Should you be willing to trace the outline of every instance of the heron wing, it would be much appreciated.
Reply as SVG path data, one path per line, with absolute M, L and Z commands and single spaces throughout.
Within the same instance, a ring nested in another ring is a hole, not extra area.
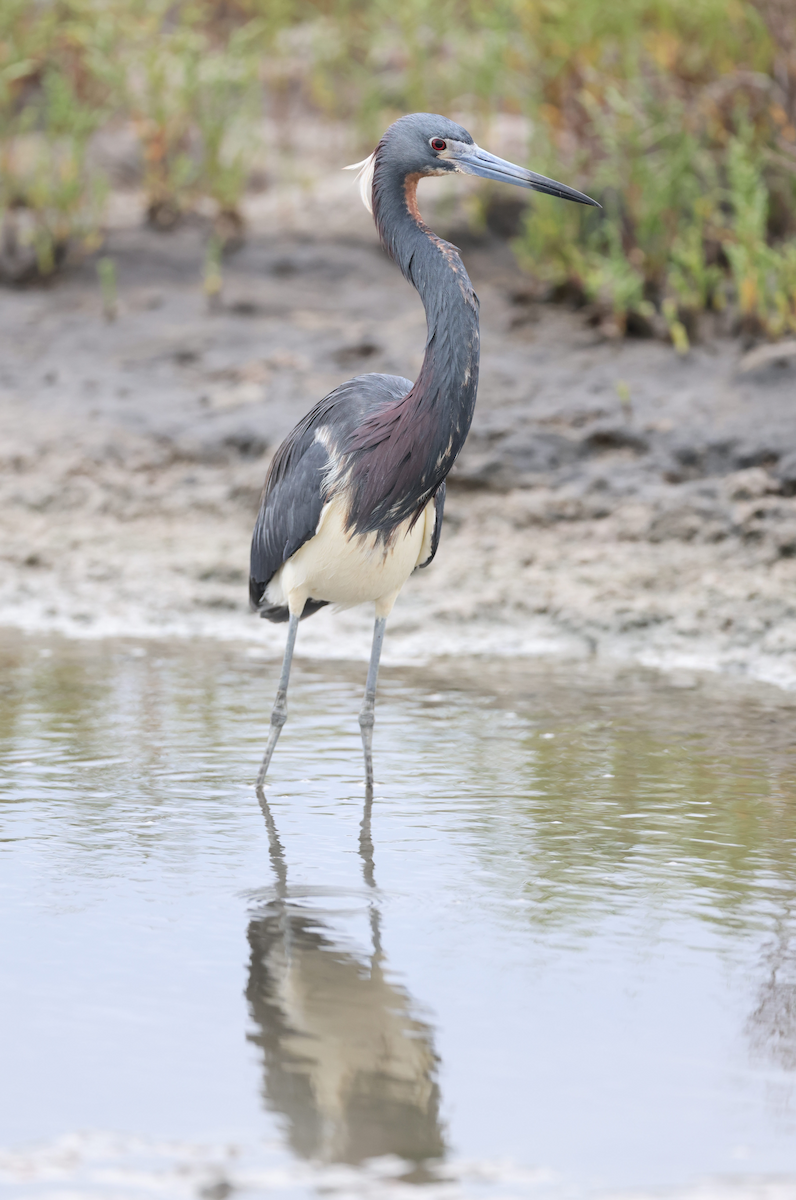
M 331 461 L 324 446 L 309 436 L 296 445 L 287 440 L 277 452 L 268 474 L 251 544 L 250 595 L 252 606 L 271 616 L 266 610 L 265 591 L 277 570 L 307 541 L 315 534 L 323 505 L 322 483 Z
M 280 567 L 316 533 L 325 498 L 326 483 L 350 434 L 378 405 L 406 394 L 411 388 L 411 381 L 393 376 L 370 374 L 350 380 L 324 398 L 291 432 L 279 447 L 268 470 L 251 546 L 250 597 L 252 607 L 271 620 L 288 620 L 287 610 L 268 605 L 265 596 L 266 587 Z M 305 616 L 321 607 L 323 602 L 309 600 L 304 611 Z

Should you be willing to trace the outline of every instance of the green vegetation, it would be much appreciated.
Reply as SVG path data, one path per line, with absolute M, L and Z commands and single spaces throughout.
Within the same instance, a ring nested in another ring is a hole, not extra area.
M 118 314 L 115 262 L 105 254 L 97 259 L 97 271 L 101 290 L 104 316 L 107 321 L 111 322 L 115 320 Z
M 86 152 L 91 136 L 106 117 L 104 75 L 111 48 L 101 24 L 87 20 L 87 8 L 76 4 L 63 14 L 53 6 L 32 6 L 25 0 L 5 0 L 0 9 L 0 210 L 2 242 L 0 277 L 16 281 L 52 271 L 63 258 L 71 241 L 95 247 L 104 191 L 103 181 L 86 170 Z
M 52 270 L 69 246 L 95 245 L 102 204 L 102 180 L 88 167 L 90 139 L 110 119 L 131 121 L 142 146 L 143 178 L 151 223 L 167 229 L 197 205 L 212 210 L 220 244 L 240 233 L 240 203 L 259 117 L 297 107 L 356 123 L 365 146 L 397 115 L 416 108 L 464 115 L 486 139 L 491 118 L 506 112 L 527 119 L 529 163 L 602 199 L 603 214 L 538 198 L 516 249 L 529 270 L 551 289 L 587 300 L 620 332 L 668 332 L 678 350 L 686 349 L 704 311 L 723 311 L 729 323 L 747 334 L 775 338 L 796 333 L 796 11 L 791 0 L 631 0 L 611 6 L 599 0 L 184 0 L 5 0 L 0 17 L 0 202 L 4 246 L 27 241 L 39 272 Z M 7 250 L 0 253 L 0 276 L 12 277 Z
M 636 2 L 636 21 L 612 33 L 598 27 L 573 54 L 549 88 L 558 98 L 540 134 L 549 141 L 548 166 L 567 157 L 581 182 L 604 202 L 603 218 L 547 205 L 529 224 L 523 249 L 554 284 L 568 283 L 613 312 L 620 329 L 665 321 L 677 349 L 686 349 L 700 311 L 732 308 L 737 328 L 777 338 L 796 329 L 796 12 L 786 20 L 790 27 L 790 54 L 778 51 L 764 19 L 766 7 L 699 0 L 688 5 L 673 0 L 665 6 Z
M 106 185 L 101 172 L 91 165 L 90 142 L 99 128 L 109 122 L 131 122 L 140 143 L 149 221 L 166 230 L 203 199 L 213 205 L 217 235 L 225 242 L 240 233 L 239 203 L 247 178 L 245 150 L 251 147 L 263 101 L 257 67 L 263 47 L 264 23 L 256 18 L 241 19 L 224 28 L 213 5 L 173 5 L 161 0 L 7 0 L 0 8 L 0 279 L 16 283 L 49 273 L 71 252 L 98 248 Z

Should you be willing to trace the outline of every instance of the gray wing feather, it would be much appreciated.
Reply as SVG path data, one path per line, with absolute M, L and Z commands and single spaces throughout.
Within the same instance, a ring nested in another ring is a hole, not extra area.
M 322 482 L 329 463 L 329 456 L 325 448 L 313 438 L 308 438 L 309 444 L 304 447 L 283 445 L 275 458 L 266 481 L 263 498 L 252 538 L 250 576 L 250 599 L 253 606 L 272 619 L 287 619 L 287 613 L 268 605 L 264 595 L 268 584 L 278 569 L 307 541 L 315 534 L 323 505 Z M 292 458 L 286 471 L 284 458 Z

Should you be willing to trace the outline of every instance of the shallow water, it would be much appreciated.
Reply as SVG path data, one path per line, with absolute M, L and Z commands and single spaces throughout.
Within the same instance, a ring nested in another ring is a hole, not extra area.
M 765 1185 L 796 1195 L 796 698 L 725 682 L 536 662 L 440 664 L 420 671 L 384 671 L 377 710 L 375 799 L 365 803 L 357 721 L 365 667 L 296 663 L 289 714 L 262 809 L 252 788 L 278 666 L 235 646 L 38 642 L 7 635 L 0 644 L 0 906 L 2 1086 L 0 1095 L 0 1191 L 9 1196 L 271 1195 L 392 1195 L 424 1185 L 423 1195 L 587 1195 L 663 1187 L 680 1192 L 709 1177 L 714 1191 Z

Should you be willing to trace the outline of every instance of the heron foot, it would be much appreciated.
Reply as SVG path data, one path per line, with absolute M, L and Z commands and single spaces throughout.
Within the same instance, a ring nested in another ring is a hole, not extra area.
M 262 789 L 268 768 L 282 728 L 285 722 L 287 714 L 286 709 L 279 715 L 281 719 L 274 720 L 274 714 L 272 714 L 271 727 L 267 744 L 263 759 L 258 774 L 256 784 L 256 790 Z
M 291 663 L 299 619 L 297 615 L 291 614 L 285 652 L 278 690 L 270 719 L 270 728 L 268 740 L 264 756 L 257 776 L 256 789 L 262 789 L 266 774 L 277 742 L 282 729 L 287 719 L 287 690 Z
M 386 617 L 377 617 L 375 622 L 372 648 L 364 699 L 359 716 L 365 763 L 365 778 L 367 793 L 372 793 L 373 783 L 373 765 L 372 756 L 373 732 L 375 721 L 375 700 L 380 656 L 386 622 Z
M 365 776 L 366 788 L 370 790 L 373 786 L 373 764 L 372 757 L 373 735 L 375 721 L 374 708 L 363 708 L 359 716 L 365 763 Z
M 373 770 L 372 743 L 373 745 L 373 726 L 362 726 L 362 739 L 364 755 L 365 769 L 365 784 L 368 791 L 372 790 L 374 781 Z

